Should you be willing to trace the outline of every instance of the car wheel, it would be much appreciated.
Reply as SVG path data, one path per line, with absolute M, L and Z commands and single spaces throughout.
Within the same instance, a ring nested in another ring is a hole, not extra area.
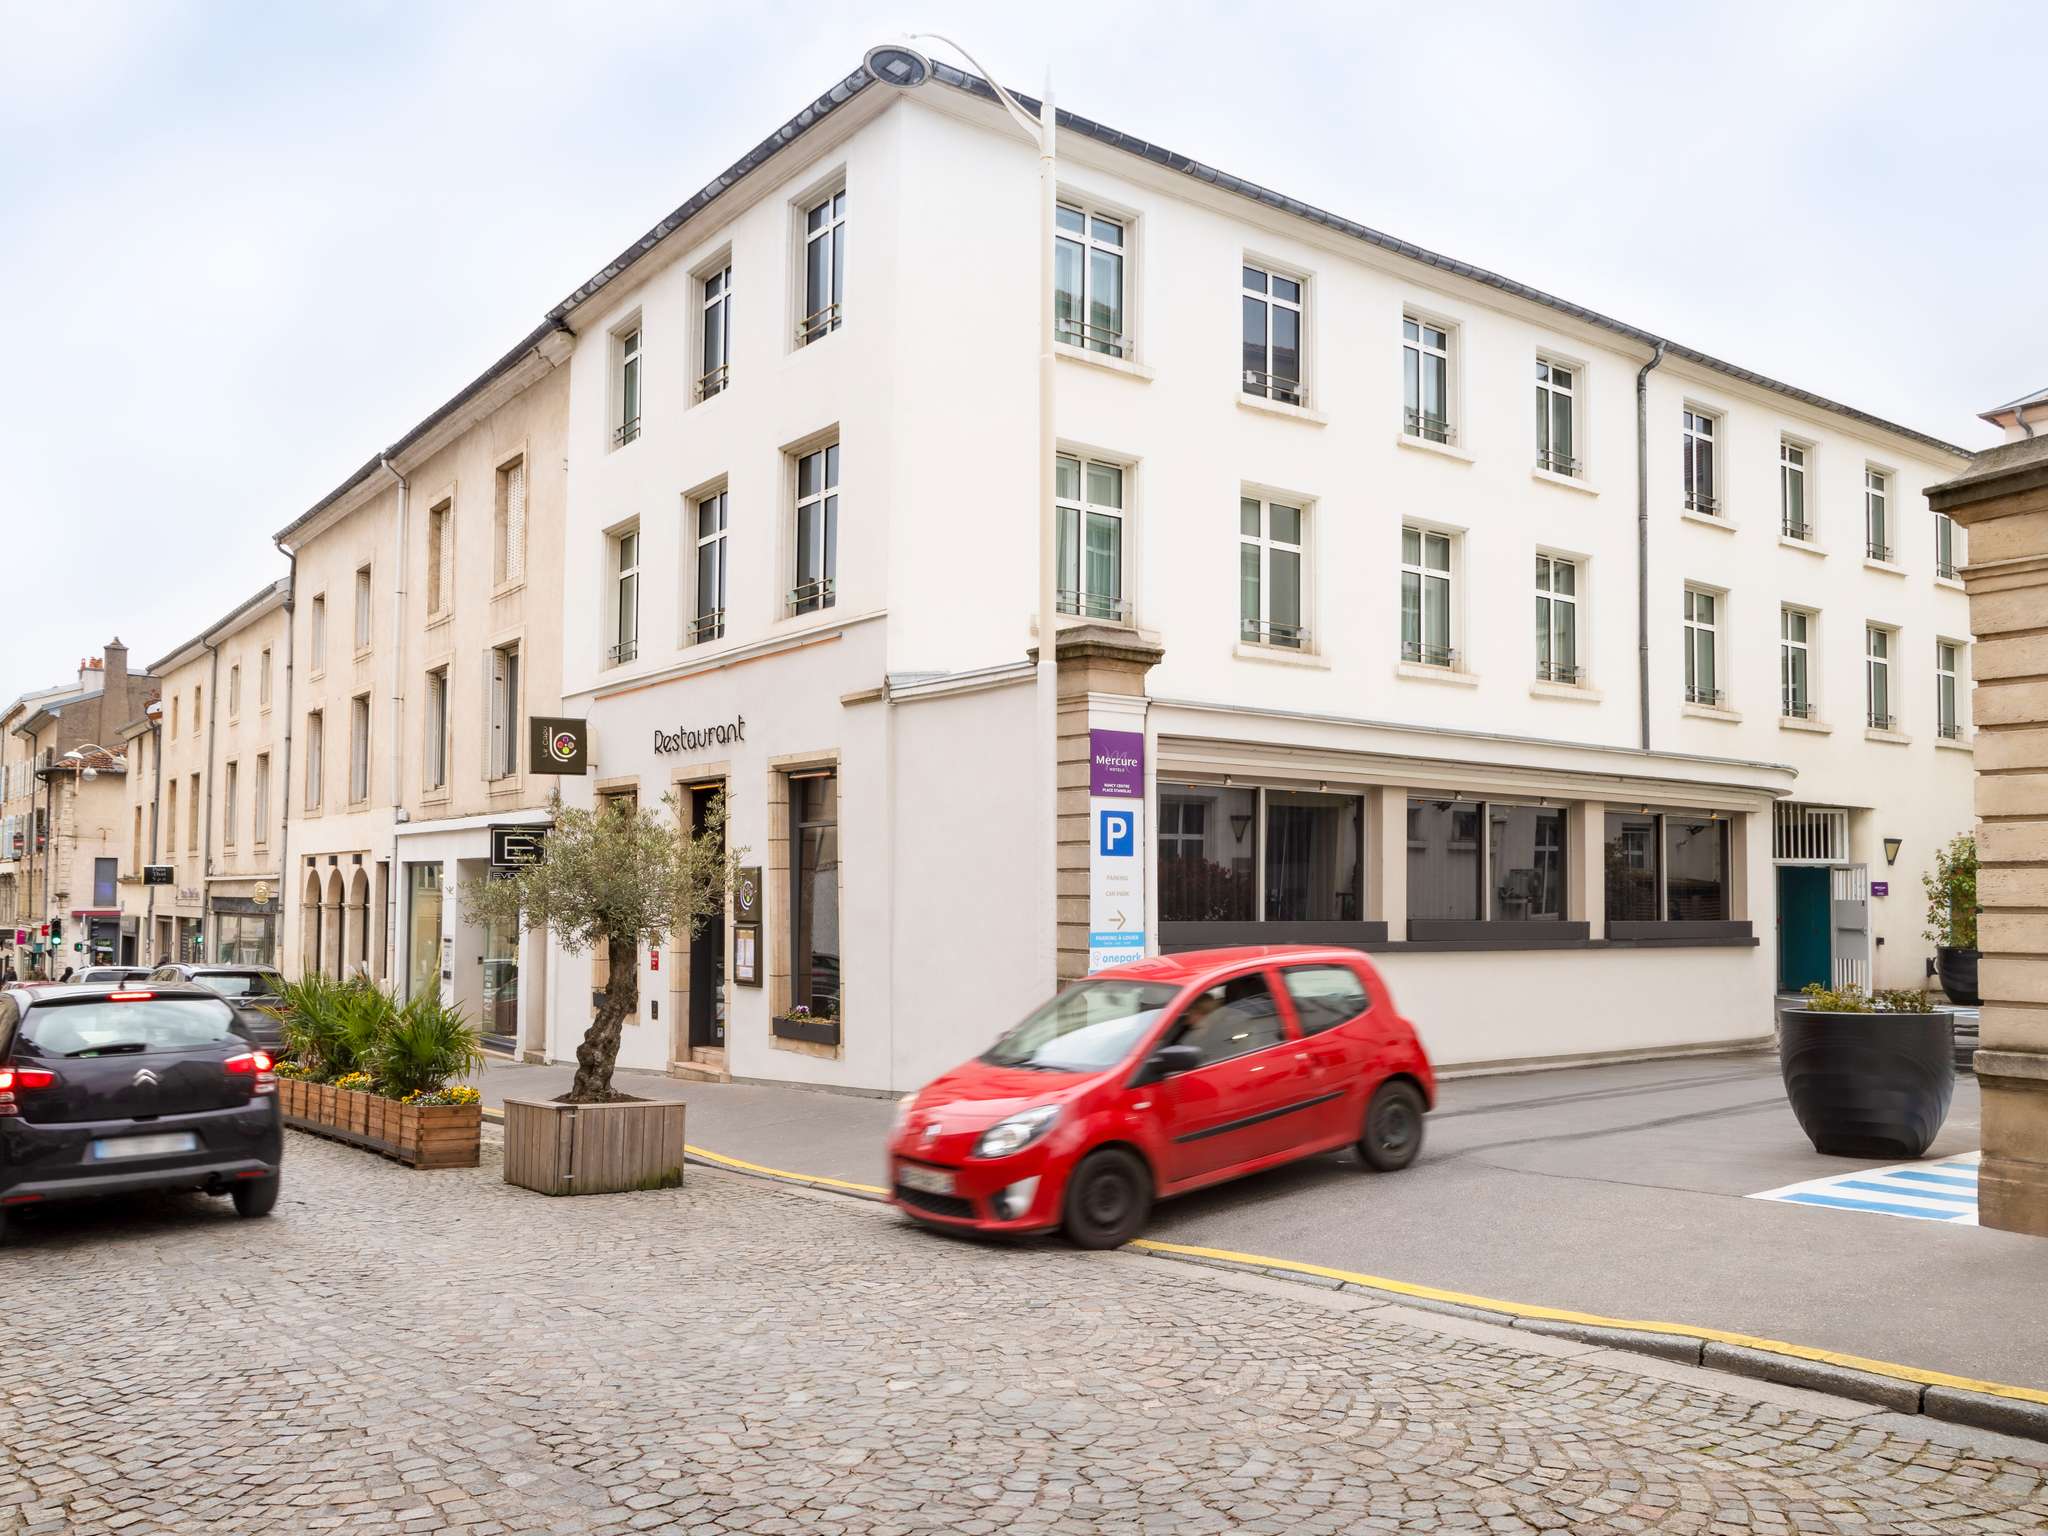
M 1424 1103 L 1421 1094 L 1412 1082 L 1392 1079 L 1380 1085 L 1367 1105 L 1362 1135 L 1356 1146 L 1363 1163 L 1374 1171 L 1398 1171 L 1410 1165 L 1420 1151 L 1423 1138 Z
M 281 1186 L 281 1172 L 268 1177 L 241 1181 L 232 1186 L 231 1193 L 238 1218 L 255 1218 L 269 1215 L 277 1203 Z
M 1063 1224 L 1067 1237 L 1078 1247 L 1094 1250 L 1117 1248 L 1134 1237 L 1145 1225 L 1152 1201 L 1152 1182 L 1143 1161 L 1127 1151 L 1112 1148 L 1095 1152 L 1081 1162 L 1067 1184 Z

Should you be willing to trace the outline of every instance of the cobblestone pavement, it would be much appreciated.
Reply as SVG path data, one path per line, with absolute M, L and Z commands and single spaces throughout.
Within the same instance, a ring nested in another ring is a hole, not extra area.
M 359 1152 L 293 1135 L 278 1216 L 247 1224 L 198 1195 L 46 1214 L 0 1256 L 12 1311 L 0 1408 L 0 1531 L 143 1536 L 157 1532 L 786 1532 L 1127 1533 L 1428 1531 L 2011 1532 L 2048 1530 L 2048 1450 L 1687 1369 L 1598 1353 L 1364 1300 L 1137 1256 L 967 1244 L 906 1229 L 887 1210 L 693 1168 L 685 1190 L 554 1202 L 503 1186 L 492 1145 L 477 1173 L 413 1174 Z

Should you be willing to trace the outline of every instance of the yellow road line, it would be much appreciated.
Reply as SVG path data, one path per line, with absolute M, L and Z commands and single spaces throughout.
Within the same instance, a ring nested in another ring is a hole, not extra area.
M 1335 1279 L 1367 1289 L 1493 1311 L 1517 1317 L 1669 1335 L 1725 1344 L 1868 1372 L 1925 1385 L 1934 1385 L 2048 1405 L 2048 1392 L 1921 1369 L 1835 1351 L 1700 1326 L 1618 1318 L 1570 1310 L 1510 1302 L 1323 1266 L 1221 1249 L 1136 1239 L 1129 1246 L 1161 1253 L 1218 1260 L 1280 1271 Z
M 1516 1317 L 1668 1335 L 1719 1343 L 1872 1373 L 1911 1382 L 2048 1405 L 2048 1391 L 1936 1372 L 1820 1348 L 1700 1326 L 1611 1317 L 1579 1311 L 1511 1302 L 1314 1264 L 1209 1247 L 1178 1244 L 1142 1238 L 1131 1241 L 1130 1247 L 1162 1254 L 1211 1259 L 1270 1270 L 1335 1279 L 1348 1284 L 1385 1293 L 1460 1305 Z M 888 1194 L 884 1187 L 768 1167 L 686 1144 L 686 1154 L 716 1165 L 778 1180 L 874 1195 Z M 501 1112 L 485 1111 L 486 1115 L 501 1118 Z

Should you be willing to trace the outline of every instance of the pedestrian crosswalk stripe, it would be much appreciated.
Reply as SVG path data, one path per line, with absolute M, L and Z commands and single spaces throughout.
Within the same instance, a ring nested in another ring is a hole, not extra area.
M 1858 1211 L 1961 1225 L 1977 1225 L 1977 1190 L 1979 1153 L 1970 1153 L 1934 1163 L 1906 1164 L 1854 1170 L 1754 1194 L 1751 1198 L 1822 1208 Z

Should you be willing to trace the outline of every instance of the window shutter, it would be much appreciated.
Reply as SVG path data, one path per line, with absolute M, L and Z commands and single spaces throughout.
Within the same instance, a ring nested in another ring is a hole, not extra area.
M 453 543 L 452 502 L 442 509 L 437 519 L 440 535 L 436 577 L 439 598 L 438 611 L 445 612 L 452 608 L 453 583 Z
M 523 580 L 526 530 L 526 462 L 521 457 L 506 470 L 503 582 Z
M 486 652 L 485 665 L 482 669 L 483 707 L 481 718 L 485 729 L 480 733 L 483 751 L 482 774 L 487 783 L 493 776 L 493 749 L 497 727 L 494 711 L 497 672 L 501 664 L 499 652 L 492 650 Z

